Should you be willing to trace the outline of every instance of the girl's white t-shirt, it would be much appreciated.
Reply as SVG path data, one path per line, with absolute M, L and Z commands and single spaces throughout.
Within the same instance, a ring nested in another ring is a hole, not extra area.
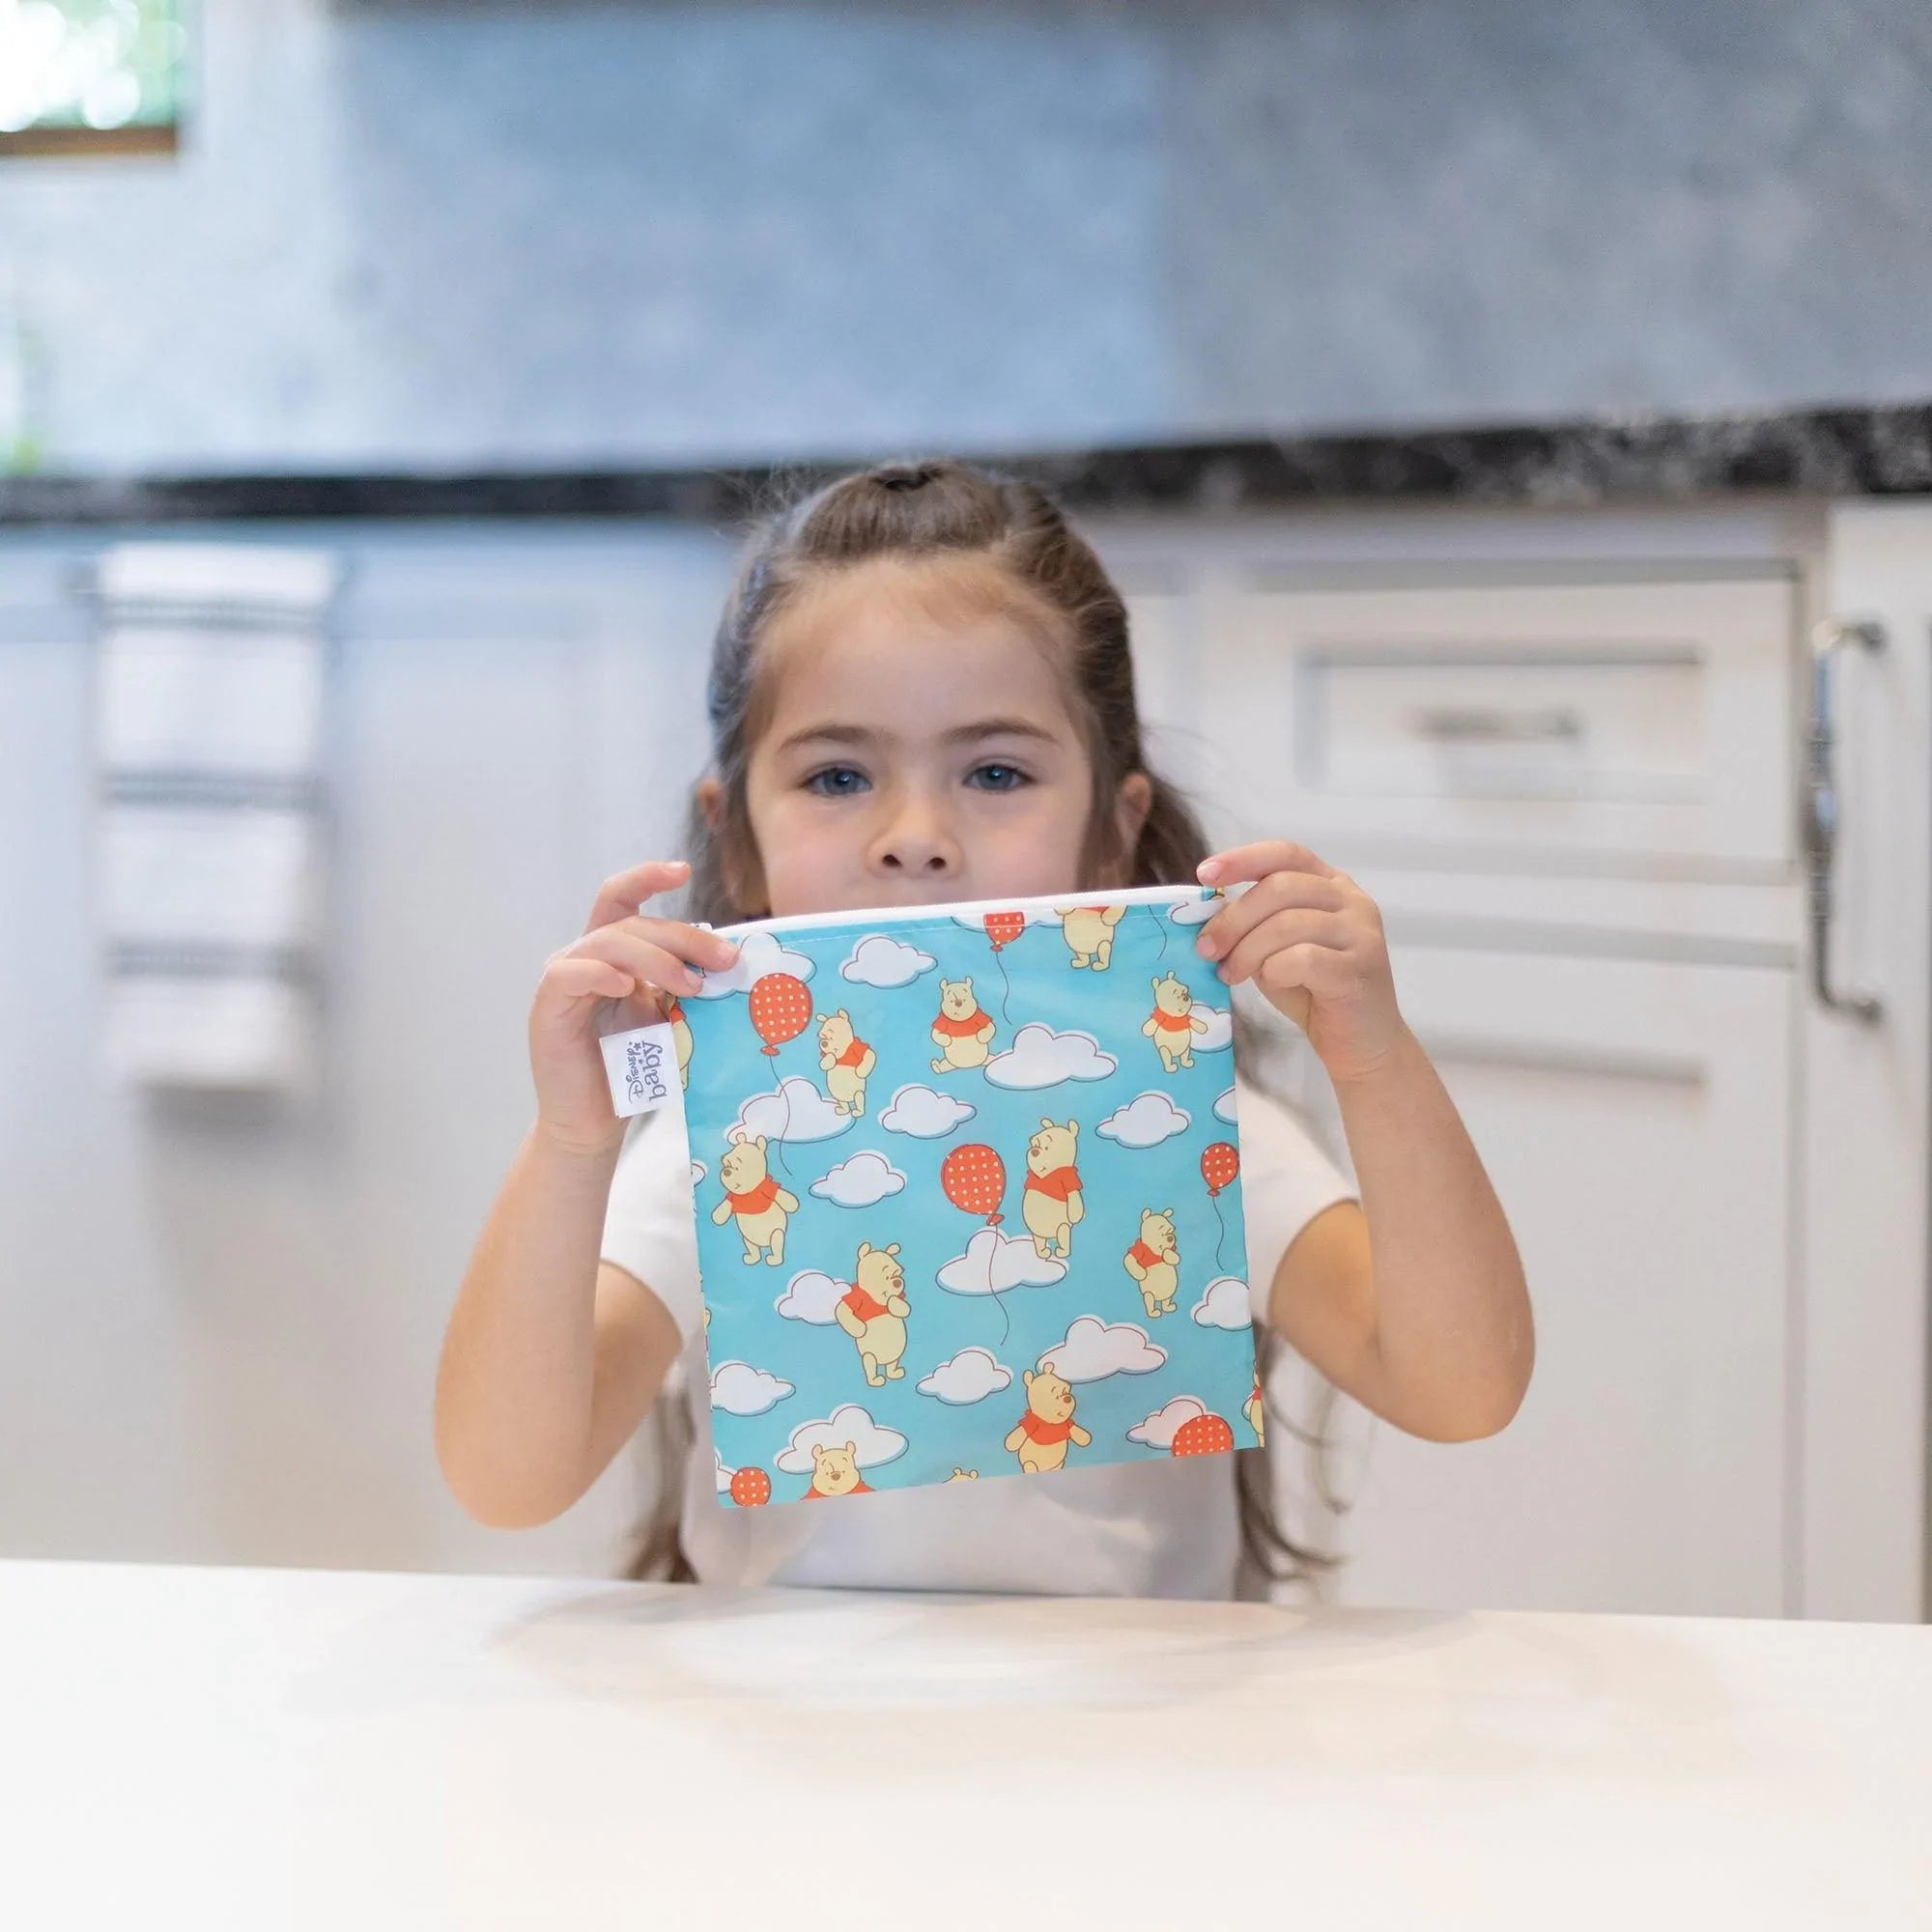
M 1229 1456 L 1112 1464 L 1038 1477 L 1007 1476 L 871 1494 L 827 1509 L 776 1505 L 753 1509 L 720 1506 L 711 1429 L 689 1154 L 682 1115 L 670 1107 L 633 1122 L 612 1180 L 601 1255 L 650 1287 L 674 1318 L 687 1344 L 661 1399 L 688 1405 L 695 1447 L 682 1478 L 681 1536 L 690 1565 L 703 1583 L 1226 1600 L 1234 1594 L 1240 1548 L 1235 1464 Z M 1282 1256 L 1310 1219 L 1356 1191 L 1287 1107 L 1236 1075 L 1248 1258 L 1254 1281 L 1270 1284 Z

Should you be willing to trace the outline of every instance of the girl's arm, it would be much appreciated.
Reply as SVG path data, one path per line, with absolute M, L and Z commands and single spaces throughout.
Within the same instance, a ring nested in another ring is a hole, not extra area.
M 466 1272 L 447 1330 L 438 1376 L 435 1426 L 437 1454 L 449 1489 L 471 1516 L 494 1528 L 527 1527 L 553 1520 L 581 1497 L 646 1415 L 682 1346 L 678 1328 L 661 1299 L 642 1283 L 598 1258 L 606 1208 L 619 1146 L 590 1151 L 556 1143 L 538 1124 L 526 1135 L 510 1166 Z
M 649 1287 L 599 1259 L 604 1219 L 626 1126 L 611 1111 L 598 1038 L 613 1018 L 633 1026 L 660 1014 L 653 989 L 692 990 L 691 963 L 727 967 L 737 951 L 728 940 L 680 922 L 638 916 L 637 907 L 650 893 L 682 882 L 683 865 L 652 862 L 606 881 L 582 937 L 549 960 L 529 1014 L 529 1045 L 539 1114 L 510 1166 L 466 1272 L 446 1332 L 436 1390 L 435 1439 L 440 1464 L 454 1494 L 476 1519 L 496 1526 L 527 1526 L 553 1519 L 581 1497 L 648 1410 L 681 1344 L 675 1321 Z
M 1270 1286 L 1269 1322 L 1328 1379 L 1384 1418 L 1418 1435 L 1450 1441 L 1493 1434 L 1512 1420 L 1527 1388 L 1534 1356 L 1533 1321 L 1520 1256 L 1501 1208 L 1460 1116 L 1428 1057 L 1397 1010 L 1378 912 L 1358 886 L 1301 847 L 1271 841 L 1218 855 L 1201 869 L 1207 883 L 1257 882 L 1203 925 L 1202 952 L 1222 958 L 1221 976 L 1232 985 L 1251 977 L 1270 1002 L 1303 1027 L 1335 1084 L 1362 1204 L 1342 1204 L 1316 1217 L 1289 1248 Z

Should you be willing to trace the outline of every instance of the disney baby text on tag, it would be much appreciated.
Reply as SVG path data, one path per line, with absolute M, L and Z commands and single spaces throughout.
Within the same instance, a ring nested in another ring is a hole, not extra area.
M 668 1021 L 600 1037 L 614 1112 L 620 1119 L 653 1111 L 681 1094 L 672 1027 Z

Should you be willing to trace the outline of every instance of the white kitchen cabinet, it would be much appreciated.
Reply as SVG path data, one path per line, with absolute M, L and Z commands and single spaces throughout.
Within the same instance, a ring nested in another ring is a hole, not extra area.
M 1350 1558 L 1329 1591 L 1346 1602 L 1918 1619 L 1926 1607 L 1928 931 L 1932 916 L 1932 509 L 1917 504 L 1790 505 L 1763 521 L 1710 507 L 1666 516 L 1507 514 L 1200 519 L 1192 529 L 1122 526 L 1109 551 L 1129 590 L 1151 745 L 1197 796 L 1215 839 L 1295 837 L 1356 875 L 1384 910 L 1401 1000 L 1469 1123 L 1522 1245 L 1540 1334 L 1535 1384 L 1511 1429 L 1479 1444 L 1424 1444 L 1340 1404 L 1336 1469 L 1350 1514 L 1311 1527 Z M 1824 615 L 1882 622 L 1886 647 L 1848 655 L 1837 675 L 1841 809 L 1826 983 L 1872 990 L 1884 1005 L 1875 1024 L 1826 1004 L 1816 987 L 1800 833 L 1813 621 Z M 1300 1098 L 1335 1131 L 1333 1097 L 1304 1045 L 1293 1076 Z M 1306 1502 L 1306 1472 L 1284 1458 L 1284 1504 Z M 1315 1388 L 1300 1368 L 1282 1393 L 1306 1415 Z
M 1539 1360 L 1525 1406 L 1503 1435 L 1455 1446 L 1418 1442 L 1344 1402 L 1336 1426 L 1340 1488 L 1355 1499 L 1344 1532 L 1350 1558 L 1335 1592 L 1343 1602 L 1777 1615 L 1784 1601 L 1791 1437 L 1785 1399 L 1793 1347 L 1791 1151 L 1794 979 L 1786 970 L 1398 945 L 1393 955 L 1405 1008 L 1481 1149 L 1522 1252 L 1536 1311 Z
M 0 1544 L 7 1553 L 80 1559 L 611 1572 L 629 1554 L 639 1499 L 638 1468 L 622 1463 L 557 1523 L 511 1537 L 469 1521 L 446 1492 L 431 1450 L 430 1395 L 447 1308 L 493 1192 L 531 1115 L 524 1018 L 546 955 L 578 933 L 598 880 L 620 864 L 676 849 L 678 792 L 695 766 L 705 640 L 727 560 L 715 538 L 664 527 L 331 525 L 276 528 L 271 540 L 342 554 L 349 585 L 328 668 L 330 883 L 323 933 L 325 1090 L 308 1110 L 123 1092 L 99 1066 L 98 941 L 90 881 L 92 654 L 75 575 L 109 537 L 96 532 L 0 539 L 0 921 L 12 997 L 0 1012 L 0 1225 L 9 1231 L 0 1282 Z M 262 541 L 253 527 L 191 535 Z

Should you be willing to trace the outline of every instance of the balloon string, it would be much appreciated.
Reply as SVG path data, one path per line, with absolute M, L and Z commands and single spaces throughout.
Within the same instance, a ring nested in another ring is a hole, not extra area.
M 996 948 L 994 953 L 995 962 L 1000 971 L 1003 982 L 1001 1001 L 1002 1019 L 1010 1030 L 1011 1025 L 1008 1004 L 1010 992 L 1010 981 L 1002 955 L 1002 949 Z
M 778 1092 L 781 1104 L 783 1124 L 778 1139 L 778 1161 L 782 1171 L 782 1178 L 788 1183 L 793 1179 L 785 1151 L 792 1123 L 791 1103 L 782 1065 L 774 1066 L 778 1076 Z
M 1214 1210 L 1219 1230 L 1216 1247 L 1216 1262 L 1217 1271 L 1225 1268 L 1224 1251 L 1227 1229 L 1225 1218 L 1219 1205 L 1218 1194 L 1219 1190 L 1215 1190 L 1210 1193 L 1210 1205 Z

